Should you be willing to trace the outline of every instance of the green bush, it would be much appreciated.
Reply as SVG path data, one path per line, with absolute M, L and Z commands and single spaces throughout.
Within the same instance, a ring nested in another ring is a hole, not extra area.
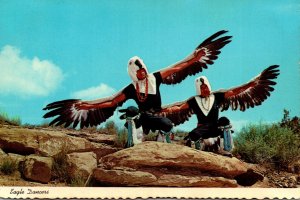
M 20 126 L 21 125 L 21 121 L 20 117 L 17 116 L 11 117 L 6 113 L 0 110 L 0 122 L 4 122 L 9 124 L 14 125 Z
M 151 132 L 150 130 L 149 134 L 145 135 L 144 138 L 145 136 L 144 140 L 147 141 L 156 141 L 157 139 L 157 137 L 159 133 L 157 131 L 155 132 Z
M 177 130 L 174 132 L 175 136 L 176 136 L 180 138 L 180 140 L 182 140 L 187 136 L 189 132 L 182 130 Z
M 123 128 L 124 129 L 121 129 L 117 131 L 114 143 L 114 146 L 117 147 L 125 148 L 127 141 L 127 135 L 128 137 L 127 129 Z
M 12 174 L 14 172 L 18 169 L 18 165 L 16 161 L 12 159 L 7 157 L 8 158 L 3 159 L 1 163 L 0 164 L 0 171 L 5 174 L 8 175 Z
M 235 138 L 235 148 L 234 153 L 238 153 L 245 161 L 253 163 L 266 164 L 270 164 L 274 167 L 285 168 L 291 163 L 300 158 L 300 139 L 294 134 L 292 130 L 278 125 L 270 125 L 260 124 L 258 125 L 250 125 L 245 127 L 240 131 Z
M 283 112 L 283 118 L 280 123 L 281 128 L 282 127 L 285 127 L 290 129 L 296 134 L 300 137 L 300 118 L 296 116 L 295 116 L 291 118 L 290 115 L 290 111 L 289 111 L 286 109 L 284 109 Z
M 98 133 L 112 135 L 117 135 L 118 131 L 119 133 L 119 128 L 115 122 L 113 121 L 108 121 L 103 125 L 105 126 L 97 127 L 91 127 L 96 129 L 94 130 L 98 132 Z
M 67 170 L 67 166 L 66 155 L 68 153 L 69 149 L 68 145 L 65 143 L 64 143 L 61 148 L 61 150 L 57 155 L 53 156 L 53 160 L 54 160 L 52 167 L 52 178 L 60 181 L 65 182 L 69 180 L 69 175 Z

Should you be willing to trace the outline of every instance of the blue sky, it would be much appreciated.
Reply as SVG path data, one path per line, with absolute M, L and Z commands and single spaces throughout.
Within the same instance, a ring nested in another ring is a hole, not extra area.
M 193 51 L 196 46 L 213 33 L 225 29 L 233 36 L 232 42 L 223 49 L 217 61 L 201 74 L 188 78 L 179 85 L 161 87 L 163 105 L 186 99 L 195 94 L 194 81 L 197 76 L 204 75 L 208 77 L 213 90 L 232 87 L 245 83 L 269 66 L 275 64 L 280 65 L 281 72 L 273 93 L 261 106 L 241 112 L 237 111 L 227 111 L 219 114 L 230 118 L 234 126 L 238 129 L 246 123 L 271 122 L 281 121 L 283 108 L 290 110 L 292 116 L 300 114 L 300 70 L 299 66 L 300 46 L 300 2 L 289 0 L 284 1 L 268 0 L 264 1 L 212 0 L 187 1 L 171 0 L 153 0 L 137 1 L 115 0 L 109 1 L 83 0 L 67 1 L 49 0 L 33 1 L 0 0 L 0 110 L 12 116 L 20 116 L 22 123 L 39 124 L 44 122 L 42 108 L 47 104 L 54 101 L 71 98 L 91 99 L 105 97 L 114 93 L 131 82 L 127 72 L 127 62 L 132 56 L 139 55 L 143 60 L 151 73 L 183 59 Z M 196 116 L 178 128 L 190 130 L 196 126 Z M 132 101 L 129 101 L 123 107 L 136 104 Z M 117 120 L 119 112 L 110 119 Z

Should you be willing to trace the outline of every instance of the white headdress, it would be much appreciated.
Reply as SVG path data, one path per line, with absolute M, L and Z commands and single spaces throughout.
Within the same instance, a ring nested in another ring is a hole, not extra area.
M 198 95 L 201 95 L 201 91 L 200 87 L 202 84 L 201 80 L 199 79 L 203 79 L 205 84 L 207 85 L 209 90 L 211 91 L 211 87 L 209 82 L 206 76 L 201 76 L 195 79 L 196 94 Z
M 211 87 L 207 78 L 208 77 L 203 76 L 201 76 L 197 78 L 196 77 L 195 82 L 196 92 L 198 96 L 195 97 L 197 103 L 199 107 L 205 116 L 207 116 L 212 108 L 215 98 L 216 97 L 212 94 L 205 98 L 200 97 L 201 93 L 201 89 L 202 81 L 200 80 L 203 80 L 204 84 L 206 84 L 209 90 L 210 91 L 211 91 Z
M 143 69 L 144 68 L 146 70 L 147 74 L 148 72 L 147 68 L 142 59 L 137 56 L 135 56 L 131 58 L 128 63 L 128 73 L 131 78 L 134 82 L 138 81 L 138 79 L 136 75 L 137 72 L 140 68 L 137 64 L 138 61 Z
M 128 67 L 128 73 L 133 82 L 134 87 L 136 88 L 136 84 L 140 85 L 139 86 L 139 89 L 141 93 L 146 93 L 146 80 L 138 80 L 137 76 L 137 72 L 140 68 L 144 68 L 145 69 L 147 73 L 148 85 L 148 94 L 156 94 L 156 82 L 155 78 L 153 74 L 149 74 L 147 68 L 142 59 L 137 56 L 135 56 L 130 59 L 129 58 Z

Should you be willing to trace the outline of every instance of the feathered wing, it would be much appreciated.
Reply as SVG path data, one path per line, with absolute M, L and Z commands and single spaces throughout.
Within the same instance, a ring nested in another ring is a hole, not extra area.
M 126 97 L 123 93 L 123 89 L 121 91 L 109 97 L 105 98 L 98 99 L 93 101 L 84 101 L 77 99 L 70 99 L 54 102 L 47 105 L 43 110 L 50 110 L 43 116 L 44 118 L 57 117 L 51 121 L 49 125 L 54 125 L 58 126 L 64 124 L 65 127 L 69 127 L 71 124 L 73 128 L 76 128 L 79 123 L 80 128 L 99 125 L 107 119 L 112 116 L 117 107 L 121 106 L 126 101 Z
M 220 102 L 220 110 L 223 111 L 228 109 L 230 106 L 232 110 L 238 110 L 244 111 L 249 108 L 260 105 L 265 100 L 270 96 L 270 92 L 274 90 L 273 86 L 277 83 L 273 80 L 276 79 L 279 74 L 278 65 L 274 65 L 267 68 L 263 71 L 257 76 L 246 84 L 226 90 L 221 90 L 214 92 L 215 94 L 220 93 L 224 93 L 224 100 Z
M 223 30 L 214 34 L 201 43 L 195 50 L 193 53 L 183 60 L 159 71 L 162 77 L 162 83 L 167 84 L 175 84 L 179 83 L 183 80 L 190 75 L 194 75 L 202 70 L 207 68 L 207 65 L 210 65 L 214 63 L 221 51 L 219 50 L 231 41 L 231 36 L 220 36 L 228 32 Z
M 162 116 L 167 118 L 171 120 L 175 126 L 183 123 L 186 121 L 188 121 L 190 117 L 194 114 L 193 110 L 189 107 L 188 103 L 187 103 L 189 99 L 187 100 L 163 106 L 162 107 L 161 111 L 157 112 L 156 115 Z M 190 99 L 193 98 L 192 96 Z

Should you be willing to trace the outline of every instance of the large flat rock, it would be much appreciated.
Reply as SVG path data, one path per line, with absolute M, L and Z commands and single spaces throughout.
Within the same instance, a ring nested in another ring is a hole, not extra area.
M 180 145 L 155 142 L 144 142 L 133 147 L 116 152 L 103 157 L 99 160 L 100 165 L 94 172 L 94 179 L 100 184 L 114 186 L 169 186 L 186 187 L 190 186 L 199 187 L 237 187 L 242 185 L 246 179 L 248 183 L 253 184 L 258 180 L 264 178 L 252 170 L 251 166 L 235 158 L 226 157 L 212 153 L 197 150 Z M 256 180 L 250 181 L 252 175 L 255 179 Z
M 91 151 L 95 152 L 98 158 L 110 153 L 117 151 L 117 149 L 105 144 L 101 144 L 88 141 L 87 139 L 68 135 L 65 132 L 46 129 L 30 129 L 14 127 L 2 127 L 0 130 L 0 147 L 4 152 L 9 153 L 13 153 L 22 155 L 26 155 L 35 154 L 45 156 L 53 156 L 58 154 L 61 152 L 87 152 Z

